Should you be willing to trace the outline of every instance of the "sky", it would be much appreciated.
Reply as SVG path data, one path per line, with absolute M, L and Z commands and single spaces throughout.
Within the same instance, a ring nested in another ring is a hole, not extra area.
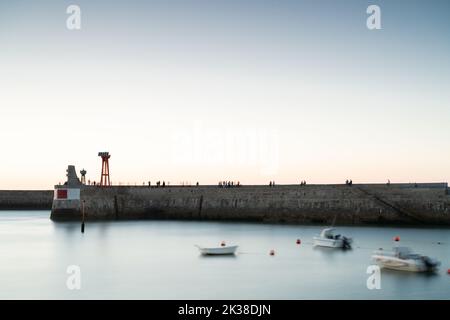
M 290 183 L 340 183 L 350 178 L 355 182 L 431 182 L 450 181 L 450 2 L 445 0 L 420 1 L 412 0 L 348 0 L 344 1 L 256 0 L 60 1 L 0 1 L 0 189 L 48 189 L 65 180 L 65 170 L 68 164 L 86 169 L 88 180 L 99 181 L 101 166 L 100 151 L 110 151 L 111 180 L 115 184 L 139 184 L 161 180 L 171 184 L 187 183 L 214 184 L 223 180 L 239 181 L 243 184 Z M 381 30 L 368 30 L 366 8 L 373 3 L 381 8 Z M 69 30 L 66 25 L 68 6 L 74 4 L 81 8 L 81 30 Z

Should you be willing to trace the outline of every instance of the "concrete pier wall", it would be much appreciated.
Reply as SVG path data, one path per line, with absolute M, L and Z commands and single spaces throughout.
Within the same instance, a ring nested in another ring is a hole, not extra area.
M 53 190 L 45 191 L 13 190 L 0 190 L 0 210 L 43 210 L 48 209 L 49 211 L 52 207 L 53 196 L 54 192 Z
M 86 220 L 117 219 L 167 219 L 238 220 L 270 222 L 303 223 L 315 223 L 330 224 L 336 216 L 336 224 L 443 224 L 450 225 L 450 199 L 446 184 L 420 185 L 415 186 L 399 185 L 352 185 L 354 186 L 340 185 L 279 185 L 274 187 L 264 186 L 244 186 L 232 188 L 220 188 L 216 186 L 170 187 L 158 188 L 140 187 L 105 187 L 81 186 L 80 200 L 54 200 L 51 218 L 55 220 L 72 219 L 80 219 L 83 200 Z

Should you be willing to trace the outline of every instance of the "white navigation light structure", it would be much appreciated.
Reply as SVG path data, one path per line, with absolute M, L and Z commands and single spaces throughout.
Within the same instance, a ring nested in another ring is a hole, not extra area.
M 86 184 L 86 175 L 87 171 L 84 169 L 83 168 L 80 172 L 81 176 L 81 182 L 82 184 Z

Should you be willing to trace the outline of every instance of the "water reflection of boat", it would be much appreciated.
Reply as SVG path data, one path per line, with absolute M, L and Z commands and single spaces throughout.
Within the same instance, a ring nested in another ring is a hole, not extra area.
M 380 250 L 374 252 L 372 256 L 372 260 L 376 262 L 379 266 L 384 268 L 403 271 L 420 272 L 432 272 L 436 270 L 440 264 L 440 262 L 434 259 L 412 252 L 412 250 L 406 247 L 394 247 L 392 252 L 384 252 Z
M 198 248 L 202 255 L 234 255 L 238 247 L 237 245 L 233 246 L 229 246 L 211 247 L 203 247 L 196 245 L 197 249 Z
M 323 229 L 320 235 L 313 238 L 313 244 L 314 246 L 318 246 L 334 248 L 342 248 L 347 249 L 351 248 L 352 239 L 341 235 L 340 234 L 336 235 L 334 233 L 335 228 L 326 228 L 324 229 Z

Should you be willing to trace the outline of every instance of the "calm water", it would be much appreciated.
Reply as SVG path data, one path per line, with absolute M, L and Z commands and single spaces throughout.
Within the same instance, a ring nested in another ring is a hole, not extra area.
M 377 228 L 367 227 L 340 227 L 338 232 L 355 238 L 354 249 L 346 252 L 327 249 L 314 249 L 311 244 L 313 236 L 320 231 L 320 227 L 232 223 L 169 221 L 140 221 L 87 223 L 85 234 L 80 234 L 80 223 L 55 223 L 49 220 L 49 212 L 13 211 L 0 211 L 0 299 L 251 299 L 450 299 L 450 276 L 446 273 L 450 265 L 450 229 Z M 367 277 L 366 270 L 370 263 L 370 256 L 373 250 L 381 247 L 388 249 L 392 247 L 392 236 L 401 236 L 401 244 L 413 247 L 417 251 L 439 259 L 443 263 L 437 275 L 403 273 L 396 271 L 381 271 L 381 290 L 368 290 L 366 286 Z M 201 257 L 193 244 L 216 245 L 223 240 L 241 245 L 237 257 Z M 68 276 L 66 270 L 69 265 L 78 265 L 81 269 L 81 290 L 68 290 L 66 284 Z M 272 248 L 276 251 L 275 257 L 267 254 Z M 302 239 L 302 245 L 296 245 L 296 238 Z

